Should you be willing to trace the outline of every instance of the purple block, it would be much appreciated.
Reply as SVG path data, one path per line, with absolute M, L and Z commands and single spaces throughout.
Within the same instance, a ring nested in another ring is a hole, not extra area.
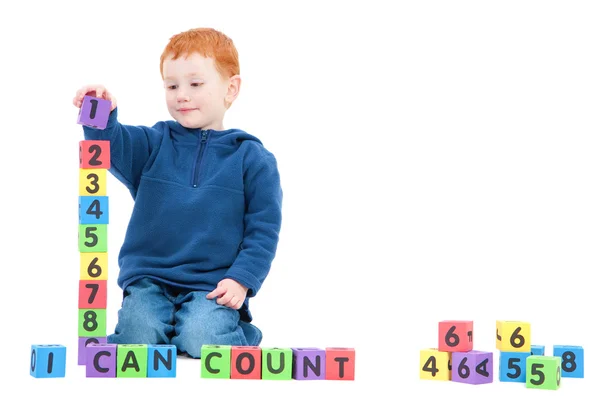
M 456 352 L 452 353 L 452 371 L 451 380 L 457 382 L 473 384 L 478 384 L 493 383 L 493 353 L 473 350 L 466 352 Z
M 322 349 L 310 347 L 308 348 L 292 348 L 292 378 L 299 380 L 325 380 L 325 371 L 326 351 Z
M 92 343 L 98 344 L 101 343 L 107 343 L 107 337 L 79 337 L 78 352 L 78 365 L 86 365 L 86 346 Z
M 101 344 L 90 343 L 86 349 L 86 377 L 116 377 L 117 351 L 117 344 L 99 343 Z
M 77 123 L 99 129 L 105 129 L 108 121 L 111 110 L 111 102 L 107 100 L 90 96 L 84 96 L 83 102 L 79 112 Z

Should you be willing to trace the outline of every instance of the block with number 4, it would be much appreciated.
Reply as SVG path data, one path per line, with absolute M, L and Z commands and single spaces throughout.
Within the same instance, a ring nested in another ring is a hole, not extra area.
M 501 351 L 506 352 L 531 352 L 531 340 L 530 342 L 531 334 L 530 323 L 519 321 L 496 321 L 496 348 Z
M 453 366 L 451 378 L 452 381 L 471 384 L 478 384 L 493 383 L 493 353 L 473 350 L 466 352 L 456 352 L 452 353 L 452 366 Z
M 454 352 L 458 351 L 465 352 L 473 349 L 473 321 L 465 321 L 447 320 L 439 322 L 438 339 L 438 349 L 441 351 L 447 351 Z
M 440 351 L 435 348 L 430 348 L 428 349 L 424 349 L 420 351 L 420 379 L 447 381 L 451 380 L 451 352 Z

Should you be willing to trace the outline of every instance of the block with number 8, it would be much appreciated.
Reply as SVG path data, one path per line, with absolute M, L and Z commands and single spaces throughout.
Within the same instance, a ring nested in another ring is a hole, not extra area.
M 553 348 L 553 356 L 560 357 L 561 359 L 561 368 L 562 372 L 560 376 L 570 378 L 584 378 L 584 350 L 582 346 L 555 345 Z

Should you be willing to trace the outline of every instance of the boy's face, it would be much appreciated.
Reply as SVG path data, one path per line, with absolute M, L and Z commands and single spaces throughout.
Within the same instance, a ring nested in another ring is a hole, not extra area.
M 233 101 L 231 85 L 231 79 L 223 78 L 216 69 L 213 59 L 204 57 L 197 53 L 186 56 L 184 55 L 175 60 L 169 57 L 163 62 L 163 78 L 167 105 L 170 115 L 183 126 L 187 128 L 196 128 L 222 130 L 224 115 L 227 109 L 226 101 Z

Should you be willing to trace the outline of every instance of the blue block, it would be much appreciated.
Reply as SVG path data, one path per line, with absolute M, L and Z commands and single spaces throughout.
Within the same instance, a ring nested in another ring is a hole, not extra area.
M 30 371 L 30 375 L 36 378 L 56 378 L 65 377 L 66 361 L 66 347 L 62 345 L 32 345 L 31 348 Z
M 526 359 L 531 355 L 530 352 L 500 352 L 499 357 L 499 380 L 502 382 L 519 382 L 523 383 L 526 382 Z
M 148 352 L 147 375 L 148 378 L 157 377 L 176 377 L 176 367 L 177 351 L 175 345 L 148 345 Z
M 109 224 L 109 211 L 108 196 L 79 196 L 79 224 Z
M 531 345 L 531 350 L 530 354 L 533 355 L 545 356 L 545 346 L 543 345 Z
M 584 378 L 584 350 L 582 346 L 556 345 L 553 348 L 553 355 L 561 358 L 561 373 L 562 377 L 573 378 Z

